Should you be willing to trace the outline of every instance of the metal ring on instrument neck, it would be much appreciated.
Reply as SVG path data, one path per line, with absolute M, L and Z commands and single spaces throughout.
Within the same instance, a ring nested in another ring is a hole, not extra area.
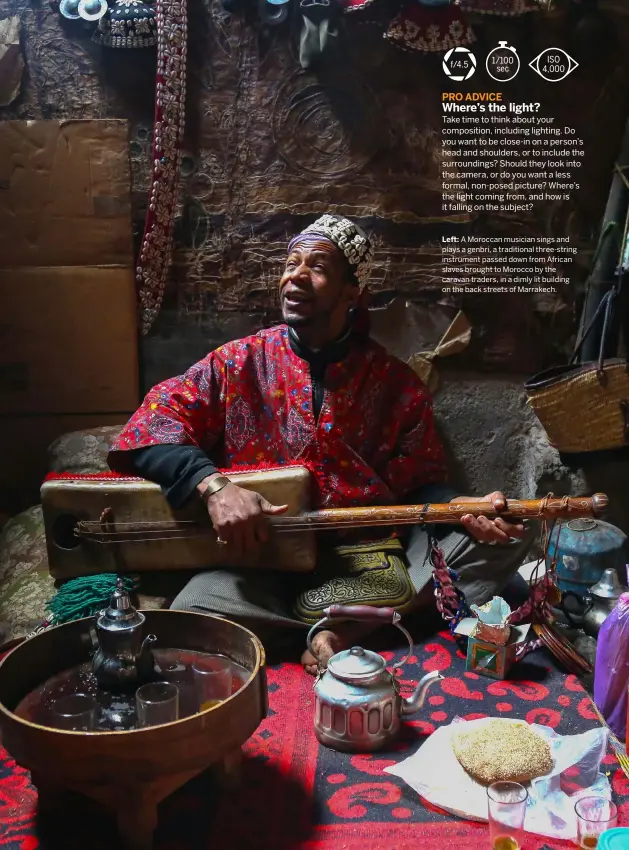
M 319 665 L 320 660 L 312 645 L 312 640 L 317 630 L 323 626 L 335 622 L 339 622 L 339 620 L 325 617 L 313 625 L 310 630 L 307 637 L 307 648 Z M 391 669 L 396 669 L 404 665 L 413 652 L 414 647 L 413 640 L 409 632 L 398 622 L 394 622 L 393 625 L 397 628 L 404 634 L 408 641 L 409 649 L 405 656 L 398 662 L 391 665 Z

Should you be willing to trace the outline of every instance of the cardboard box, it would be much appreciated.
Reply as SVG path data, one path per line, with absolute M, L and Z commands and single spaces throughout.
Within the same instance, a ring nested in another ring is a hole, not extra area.
M 23 499 L 36 495 L 47 470 L 47 449 L 52 440 L 65 432 L 108 424 L 123 424 L 139 402 L 138 355 L 130 193 L 130 172 L 127 122 L 118 120 L 61 121 L 0 121 L 0 446 L 0 494 L 13 508 L 23 507 Z
M 130 194 L 130 175 L 127 121 L 117 120 L 62 121 L 0 121 L 0 268 L 58 266 L 122 265 L 132 267 L 133 259 Z
M 136 300 L 132 270 L 128 268 L 74 267 L 13 269 L 0 283 L 0 414 L 121 413 L 123 421 L 125 412 L 137 408 L 139 389 L 136 325 Z
M 139 400 L 136 300 L 133 266 L 128 129 L 126 121 L 0 121 L 0 414 L 122 413 L 135 408 Z

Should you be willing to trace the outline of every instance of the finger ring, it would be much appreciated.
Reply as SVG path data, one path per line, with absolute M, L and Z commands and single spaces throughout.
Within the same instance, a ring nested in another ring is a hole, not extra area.
M 497 545 L 497 541 L 490 541 L 489 540 L 488 545 L 492 546 L 496 546 Z
M 222 546 L 227 545 L 227 541 L 224 540 L 219 537 L 218 539 L 217 537 L 217 543 Z

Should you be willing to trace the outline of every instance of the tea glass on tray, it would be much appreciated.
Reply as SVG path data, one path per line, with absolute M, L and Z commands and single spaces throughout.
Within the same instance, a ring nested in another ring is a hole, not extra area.
M 95 699 L 85 694 L 74 694 L 58 698 L 53 704 L 52 711 L 56 728 L 68 731 L 93 731 L 96 725 L 97 703 Z
M 219 704 L 231 696 L 232 690 L 232 678 L 233 674 L 231 661 L 228 657 L 219 655 L 208 655 L 194 661 L 192 665 L 193 678 L 200 712 Z
M 177 720 L 179 715 L 179 690 L 176 685 L 168 682 L 155 682 L 143 685 L 136 691 L 136 706 L 138 726 L 145 727 L 168 723 Z

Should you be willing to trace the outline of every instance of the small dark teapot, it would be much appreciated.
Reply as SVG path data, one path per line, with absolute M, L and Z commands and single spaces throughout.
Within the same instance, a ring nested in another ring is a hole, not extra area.
M 143 638 L 145 616 L 132 605 L 128 593 L 124 588 L 123 580 L 118 577 L 115 590 L 110 598 L 109 607 L 103 610 L 97 615 L 95 627 L 91 634 L 93 644 L 96 650 L 93 660 L 93 671 L 100 687 L 109 690 L 131 690 L 154 678 L 154 657 L 149 645 L 157 640 L 156 636 L 151 634 Z

